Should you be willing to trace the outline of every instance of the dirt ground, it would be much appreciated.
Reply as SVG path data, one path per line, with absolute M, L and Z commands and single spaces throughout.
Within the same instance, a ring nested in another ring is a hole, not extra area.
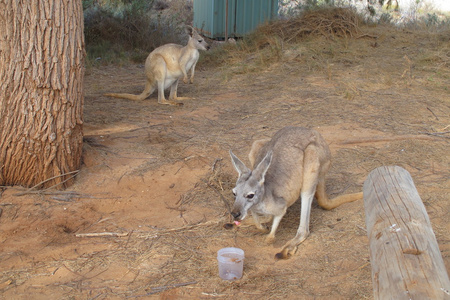
M 179 96 L 196 97 L 179 107 L 157 105 L 156 94 L 141 102 L 102 97 L 105 92 L 141 93 L 144 82 L 142 65 L 100 67 L 87 70 L 85 90 L 85 138 L 83 164 L 75 184 L 68 190 L 35 192 L 16 187 L 4 188 L 0 200 L 0 299 L 126 299 L 130 298 L 193 299 L 343 299 L 372 299 L 372 285 L 363 200 L 347 204 L 330 211 L 324 211 L 314 202 L 311 217 L 311 234 L 290 260 L 274 261 L 274 256 L 284 243 L 294 236 L 299 222 L 299 202 L 291 207 L 282 221 L 274 245 L 266 245 L 262 234 L 250 225 L 226 231 L 222 226 L 230 220 L 227 207 L 233 200 L 231 190 L 237 177 L 227 153 L 230 149 L 245 161 L 253 139 L 269 137 L 283 126 L 294 125 L 316 128 L 329 143 L 333 157 L 333 166 L 327 177 L 328 192 L 331 196 L 360 191 L 369 172 L 381 165 L 399 165 L 410 172 L 429 215 L 448 271 L 450 270 L 449 202 L 450 47 L 448 36 L 406 31 L 379 31 L 376 42 L 371 38 L 327 40 L 323 38 L 309 39 L 299 45 L 285 45 L 280 61 L 254 72 L 245 71 L 245 66 L 254 66 L 260 58 L 257 53 L 244 58 L 241 63 L 218 67 L 209 66 L 203 61 L 198 64 L 194 85 L 179 84 Z M 233 282 L 223 281 L 218 276 L 216 251 L 229 245 L 245 250 L 244 278 Z

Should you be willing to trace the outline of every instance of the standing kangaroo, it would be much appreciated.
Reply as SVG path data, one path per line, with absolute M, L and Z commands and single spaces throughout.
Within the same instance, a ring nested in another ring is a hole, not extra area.
M 253 170 L 246 167 L 243 162 L 230 151 L 232 162 L 239 175 L 236 185 L 233 191 L 236 199 L 231 213 L 235 220 L 239 222 L 247 216 L 249 210 L 252 214 L 256 227 L 261 230 L 267 231 L 261 224 L 260 216 L 271 216 L 273 220 L 270 232 L 266 238 L 267 242 L 272 243 L 275 237 L 275 233 L 287 209 L 301 197 L 301 210 L 300 223 L 295 237 L 285 244 L 280 252 L 275 257 L 279 259 L 285 259 L 294 254 L 299 244 L 303 242 L 309 234 L 309 226 L 311 207 L 312 202 L 315 195 L 321 207 L 328 210 L 347 202 L 351 202 L 362 198 L 362 193 L 348 194 L 329 200 L 325 190 L 325 176 L 331 164 L 331 155 L 328 145 L 319 133 L 315 130 L 299 127 L 285 127 L 277 132 L 272 139 L 258 140 L 253 143 L 249 156 Z
M 193 83 L 195 67 L 199 58 L 199 50 L 207 50 L 210 48 L 202 36 L 200 36 L 194 28 L 188 26 L 190 36 L 187 45 L 183 46 L 176 44 L 167 44 L 154 49 L 147 58 L 145 64 L 145 73 L 147 80 L 144 90 L 140 95 L 136 95 L 124 93 L 114 93 L 104 94 L 107 96 L 132 100 L 144 100 L 153 93 L 156 88 L 158 89 L 158 103 L 162 104 L 177 105 L 184 105 L 176 100 L 185 100 L 190 98 L 184 97 L 177 97 L 177 89 L 179 80 L 182 76 L 184 83 L 188 83 L 188 77 L 187 73 L 191 70 L 190 83 Z M 169 101 L 165 99 L 164 90 L 170 87 Z

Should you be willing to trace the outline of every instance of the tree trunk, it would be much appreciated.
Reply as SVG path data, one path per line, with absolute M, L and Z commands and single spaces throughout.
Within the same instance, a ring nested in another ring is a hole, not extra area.
M 15 185 L 47 187 L 56 185 L 65 186 L 71 181 L 65 181 L 80 167 L 82 148 L 83 101 L 84 51 L 83 20 L 82 1 L 66 0 L 0 0 L 0 185 Z

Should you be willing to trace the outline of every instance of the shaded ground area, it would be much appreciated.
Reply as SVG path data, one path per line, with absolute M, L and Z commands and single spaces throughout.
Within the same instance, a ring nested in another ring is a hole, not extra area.
M 294 125 L 316 128 L 329 143 L 333 156 L 333 166 L 326 179 L 330 196 L 360 191 L 369 172 L 381 165 L 399 165 L 410 172 L 429 214 L 446 266 L 450 270 L 449 209 L 449 129 L 450 119 L 449 78 L 450 42 L 447 35 L 425 34 L 394 30 L 373 32 L 379 37 L 375 42 L 372 38 L 327 40 L 319 38 L 309 39 L 298 45 L 286 45 L 279 61 L 260 71 L 249 73 L 246 67 L 256 65 L 259 53 L 249 55 L 242 63 L 215 69 L 199 62 L 194 85 L 180 84 L 179 95 L 194 97 L 181 108 L 157 105 L 156 94 L 141 102 L 107 98 L 101 95 L 107 92 L 141 93 L 144 82 L 142 65 L 88 69 L 85 90 L 85 143 L 83 164 L 75 185 L 66 191 L 31 192 L 18 188 L 6 188 L 1 195 L 0 240 L 0 299 L 7 299 L 82 299 L 122 299 L 126 298 L 199 299 L 331 299 L 373 299 L 363 202 L 350 203 L 326 212 L 313 203 L 310 236 L 299 248 L 296 256 L 286 261 L 276 261 L 272 258 L 284 243 L 295 235 L 299 221 L 299 202 L 290 208 L 280 226 L 274 245 L 265 245 L 263 236 L 254 227 L 245 225 L 233 230 L 224 230 L 223 224 L 230 221 L 227 206 L 233 202 L 231 191 L 237 176 L 228 157 L 229 148 L 240 157 L 245 158 L 254 139 L 269 137 L 283 126 Z M 228 245 L 243 248 L 246 256 L 243 279 L 233 282 L 223 281 L 218 277 L 216 251 Z

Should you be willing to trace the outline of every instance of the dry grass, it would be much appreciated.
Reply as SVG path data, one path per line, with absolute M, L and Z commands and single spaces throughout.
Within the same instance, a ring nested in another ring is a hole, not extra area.
M 376 43 L 377 35 L 370 32 L 369 28 L 364 25 L 360 17 L 353 8 L 321 8 L 314 10 L 308 11 L 297 17 L 284 20 L 278 20 L 261 26 L 254 32 L 236 44 L 226 44 L 205 55 L 203 59 L 203 63 L 221 66 L 223 75 L 227 81 L 236 74 L 245 74 L 259 72 L 281 62 L 288 68 L 292 61 L 304 60 L 312 71 L 325 70 L 331 79 L 332 75 L 329 63 L 337 55 L 343 54 L 347 58 L 349 53 L 342 53 L 342 46 L 347 47 L 351 40 L 362 38 L 368 38 L 373 45 Z
M 259 29 L 259 33 L 269 36 L 279 36 L 283 40 L 287 42 L 296 42 L 307 36 L 314 35 L 321 35 L 329 38 L 340 37 L 356 37 L 360 32 L 361 17 L 357 13 L 355 9 L 349 8 L 321 8 L 319 9 L 306 11 L 298 17 L 277 21 L 267 25 L 263 26 Z

